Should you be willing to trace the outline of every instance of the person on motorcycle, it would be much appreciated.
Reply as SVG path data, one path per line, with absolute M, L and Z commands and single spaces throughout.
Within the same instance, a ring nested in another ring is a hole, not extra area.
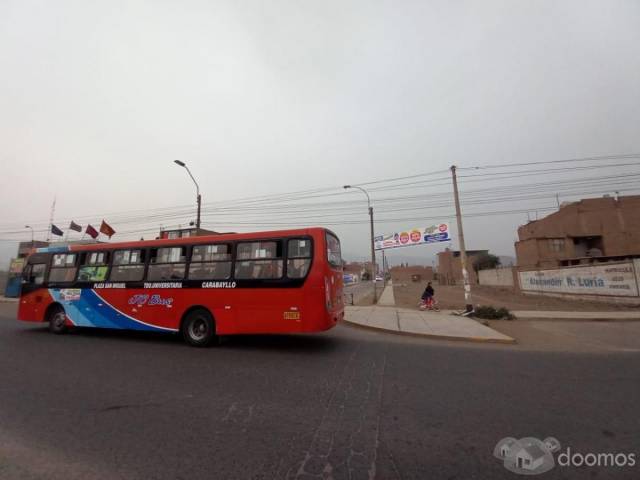
M 434 295 L 435 293 L 433 288 L 431 282 L 428 282 L 427 286 L 424 291 L 421 298 L 422 301 L 422 305 L 426 308 L 432 309 L 435 304 Z
M 428 282 L 427 286 L 424 291 L 421 298 L 426 302 L 433 298 L 435 293 L 433 288 L 431 282 Z

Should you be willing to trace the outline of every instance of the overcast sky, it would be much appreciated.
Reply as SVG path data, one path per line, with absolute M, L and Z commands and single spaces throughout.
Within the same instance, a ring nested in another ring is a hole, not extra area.
M 186 161 L 199 181 L 205 202 L 227 202 L 239 198 L 353 184 L 447 169 L 452 164 L 467 166 L 560 159 L 640 152 L 640 3 L 636 1 L 303 1 L 111 1 L 107 2 L 0 0 L 0 203 L 0 232 L 19 230 L 27 223 L 46 225 L 53 197 L 57 196 L 56 221 L 66 227 L 67 219 L 92 217 L 98 225 L 104 213 L 187 205 L 194 202 L 194 188 L 185 172 L 172 163 L 175 158 Z M 526 213 L 473 218 L 465 221 L 468 246 L 511 256 L 516 227 L 527 220 Z M 346 255 L 366 257 L 368 245 L 368 225 L 331 225 L 341 237 Z M 450 215 L 450 207 L 411 214 L 416 221 L 384 222 L 375 233 L 430 223 L 432 218 Z M 256 230 L 236 222 L 244 216 L 220 218 L 209 215 L 203 225 L 226 230 Z M 2 264 L 15 246 L 6 240 L 30 238 L 25 234 L 0 234 Z M 362 194 L 342 194 L 363 212 L 348 217 L 367 222 L 366 207 Z M 428 246 L 402 254 L 428 257 L 442 247 Z M 556 204 L 553 196 L 527 204 L 527 208 Z M 105 215 L 117 232 L 134 231 L 132 224 L 120 225 Z M 183 219 L 171 218 L 166 224 L 187 224 L 194 216 L 186 213 Z M 510 205 L 490 205 L 489 210 L 505 209 Z

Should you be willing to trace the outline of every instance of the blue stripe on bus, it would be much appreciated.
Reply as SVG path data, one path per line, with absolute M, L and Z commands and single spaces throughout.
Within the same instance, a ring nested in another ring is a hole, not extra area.
M 60 289 L 49 289 L 50 293 L 55 300 L 63 305 L 65 312 L 74 325 L 82 327 L 89 327 L 151 331 L 174 331 L 176 330 L 150 325 L 135 319 L 121 312 L 98 296 L 92 289 L 82 289 L 79 298 L 74 298 L 73 300 L 65 299 Z
M 36 249 L 36 253 L 62 253 L 70 251 L 68 246 L 59 246 L 57 247 L 40 247 Z

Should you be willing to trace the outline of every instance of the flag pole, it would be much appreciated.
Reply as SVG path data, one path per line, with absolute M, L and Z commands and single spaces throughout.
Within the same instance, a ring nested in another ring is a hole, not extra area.
M 51 239 L 51 235 L 54 217 L 55 211 L 56 202 L 56 198 L 57 194 L 56 194 L 53 201 L 50 214 L 50 220 L 49 229 L 47 235 L 46 240 L 48 243 Z

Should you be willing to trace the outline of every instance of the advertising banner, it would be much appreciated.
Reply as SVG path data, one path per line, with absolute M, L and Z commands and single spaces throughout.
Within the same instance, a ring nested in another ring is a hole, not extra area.
M 374 238 L 375 249 L 380 250 L 433 243 L 451 241 L 449 225 L 447 222 L 434 225 L 404 230 L 385 235 L 381 235 Z
M 523 291 L 531 291 L 557 293 L 587 294 L 613 296 L 638 296 L 638 287 L 635 276 L 633 263 L 624 263 L 596 265 L 564 268 L 560 269 L 519 272 L 520 285 Z
M 10 273 L 15 274 L 20 274 L 24 268 L 25 260 L 24 258 L 18 258 L 16 259 L 12 259 L 10 265 Z

